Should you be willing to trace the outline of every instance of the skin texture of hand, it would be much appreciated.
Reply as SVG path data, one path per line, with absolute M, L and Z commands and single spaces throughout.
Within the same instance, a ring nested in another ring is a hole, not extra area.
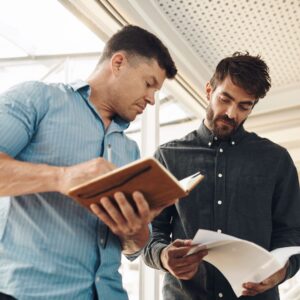
M 107 197 L 104 197 L 99 200 L 99 205 L 93 203 L 90 207 L 91 211 L 107 225 L 113 233 L 120 238 L 122 245 L 124 254 L 131 254 L 136 252 L 145 246 L 149 238 L 149 232 L 148 225 L 154 217 L 158 215 L 165 207 L 161 207 L 157 209 L 150 210 L 148 203 L 141 192 L 136 191 L 132 194 L 132 198 L 136 206 L 135 210 L 122 192 L 118 192 L 114 194 L 115 203 Z M 169 204 L 169 205 L 176 201 L 176 200 Z
M 262 293 L 272 288 L 281 283 L 284 279 L 287 271 L 288 265 L 288 263 L 286 266 L 275 273 L 260 283 L 254 283 L 248 282 L 243 284 L 243 288 L 245 289 L 242 294 L 244 296 L 254 296 L 258 294 Z
M 94 178 L 101 175 L 113 170 L 117 167 L 100 156 L 99 158 L 93 159 L 73 166 L 61 168 L 59 190 L 62 194 L 67 194 L 70 188 L 75 186 L 90 179 Z
M 58 192 L 67 195 L 69 189 L 88 180 L 108 172 L 116 168 L 115 166 L 101 157 L 95 159 L 71 166 L 63 167 L 44 164 L 19 161 L 8 155 L 0 152 L 0 195 L 3 196 L 9 195 L 13 196 L 44 192 Z
M 185 256 L 190 249 L 194 247 L 192 244 L 192 240 L 180 240 L 178 239 L 163 249 L 160 257 L 163 267 L 168 271 L 174 276 L 179 279 L 184 280 L 188 280 L 192 278 L 196 273 L 198 269 L 199 265 L 202 261 L 204 256 L 208 254 L 207 250 L 200 251 L 188 256 Z

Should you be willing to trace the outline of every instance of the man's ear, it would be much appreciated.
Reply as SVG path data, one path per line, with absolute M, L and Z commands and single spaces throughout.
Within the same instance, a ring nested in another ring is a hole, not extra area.
M 119 73 L 120 69 L 126 62 L 126 58 L 124 54 L 125 53 L 119 52 L 115 52 L 117 53 L 114 53 L 110 60 L 111 64 L 111 69 L 113 74 L 117 76 Z
M 209 102 L 211 98 L 212 88 L 210 82 L 207 82 L 206 85 L 206 97 Z

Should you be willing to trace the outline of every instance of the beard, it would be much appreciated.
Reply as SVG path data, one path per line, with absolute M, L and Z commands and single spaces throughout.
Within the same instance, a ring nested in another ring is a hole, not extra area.
M 227 139 L 233 135 L 239 126 L 239 124 L 234 120 L 230 118 L 226 115 L 215 116 L 215 114 L 210 104 L 209 104 L 207 108 L 206 118 L 208 122 L 208 124 L 211 130 L 214 135 L 221 139 Z M 240 123 L 243 124 L 244 122 Z

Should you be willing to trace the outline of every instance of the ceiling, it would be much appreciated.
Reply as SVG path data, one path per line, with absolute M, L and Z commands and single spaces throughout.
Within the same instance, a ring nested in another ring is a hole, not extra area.
M 195 0 L 191 1 L 183 0 L 154 0 L 153 3 L 168 20 L 172 26 L 190 46 L 202 62 L 210 71 L 214 70 L 216 63 L 225 56 L 229 55 L 234 51 L 248 51 L 254 54 L 260 54 L 266 59 L 271 71 L 273 86 L 276 90 L 300 83 L 300 54 L 299 50 L 300 38 L 300 1 L 262 1 L 232 0 L 228 1 L 206 0 Z
M 124 24 L 137 24 L 157 34 L 169 48 L 179 70 L 178 82 L 194 97 L 190 104 L 199 108 L 199 118 L 204 112 L 207 104 L 204 95 L 204 85 L 209 80 L 218 61 L 236 51 L 247 51 L 253 55 L 261 55 L 269 66 L 272 80 L 272 87 L 268 95 L 258 103 L 246 124 L 247 129 L 269 138 L 288 149 L 300 172 L 300 4 L 300 0 L 196 0 L 68 0 L 63 2 L 71 4 L 82 17 L 98 30 L 103 26 L 110 27 L 106 34 L 110 35 Z M 103 10 L 111 16 L 108 20 L 103 14 Z M 185 126 L 197 126 L 195 122 Z

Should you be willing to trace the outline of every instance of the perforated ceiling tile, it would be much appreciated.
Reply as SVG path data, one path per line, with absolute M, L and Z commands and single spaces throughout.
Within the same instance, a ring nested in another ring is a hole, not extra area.
M 164 15 L 168 18 L 172 25 L 190 45 L 198 56 L 213 71 L 218 61 L 236 51 L 248 51 L 253 55 L 261 55 L 266 61 L 270 68 L 273 88 L 280 88 L 292 85 L 300 85 L 300 0 L 259 0 L 255 1 L 247 0 L 153 0 Z

